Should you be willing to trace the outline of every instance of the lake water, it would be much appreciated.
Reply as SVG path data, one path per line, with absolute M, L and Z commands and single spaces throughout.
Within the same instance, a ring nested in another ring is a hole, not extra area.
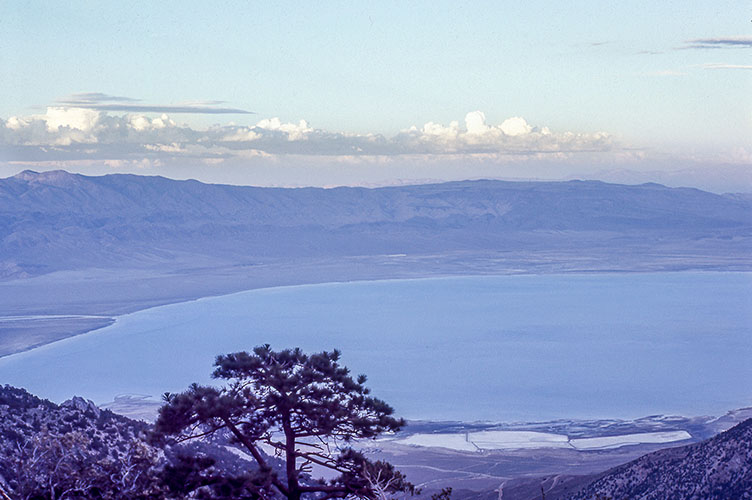
M 59 402 L 75 394 L 103 403 L 124 392 L 158 396 L 165 391 L 180 391 L 193 381 L 208 382 L 215 354 L 244 350 L 269 342 L 275 349 L 298 346 L 309 352 L 339 348 L 343 353 L 342 361 L 356 373 L 367 373 L 373 393 L 393 405 L 406 418 L 509 421 L 557 418 L 630 418 L 654 414 L 720 414 L 732 408 L 752 405 L 752 273 L 654 273 L 650 274 L 533 275 L 489 277 L 464 277 L 327 284 L 258 290 L 160 307 L 119 317 L 113 326 L 0 360 L 0 382 L 25 387 L 33 393 Z

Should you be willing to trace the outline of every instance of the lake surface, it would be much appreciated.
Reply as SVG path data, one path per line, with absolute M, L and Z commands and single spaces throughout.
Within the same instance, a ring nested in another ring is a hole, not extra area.
M 58 402 L 78 394 L 102 404 L 125 392 L 158 396 L 165 391 L 180 391 L 193 381 L 208 383 L 215 355 L 269 343 L 276 349 L 298 346 L 309 352 L 340 348 L 343 363 L 355 373 L 366 373 L 374 395 L 387 401 L 405 418 L 508 421 L 559 418 L 631 418 L 653 414 L 716 415 L 733 408 L 752 405 L 752 273 L 654 273 L 650 274 L 533 275 L 486 277 L 461 277 L 313 285 L 258 290 L 159 307 L 119 317 L 114 325 L 0 360 L 0 382 L 25 387 L 31 392 Z

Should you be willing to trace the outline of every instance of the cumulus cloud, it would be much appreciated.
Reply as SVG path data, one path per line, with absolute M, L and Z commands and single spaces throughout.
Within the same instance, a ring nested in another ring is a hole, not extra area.
M 44 114 L 0 119 L 0 142 L 5 160 L 24 161 L 31 159 L 50 161 L 62 159 L 105 159 L 109 161 L 127 161 L 189 158 L 214 163 L 227 159 L 277 155 L 311 155 L 349 158 L 373 156 L 424 155 L 505 155 L 570 154 L 611 151 L 615 146 L 612 137 L 604 132 L 585 134 L 568 132 L 558 133 L 531 125 L 522 117 L 510 117 L 496 125 L 488 123 L 485 114 L 478 110 L 466 114 L 463 127 L 458 120 L 447 125 L 431 122 L 405 129 L 392 137 L 375 134 L 359 134 L 328 131 L 312 127 L 307 121 L 285 122 L 276 117 L 263 119 L 251 126 L 223 125 L 202 130 L 179 124 L 165 113 L 156 118 L 137 113 L 117 115 L 90 108 L 53 106 L 47 109 Z
M 532 132 L 533 128 L 528 124 L 524 118 L 520 117 L 513 117 L 505 120 L 498 128 L 505 134 L 509 136 L 517 136 L 527 134 Z
M 467 114 L 465 118 L 466 129 L 469 135 L 483 135 L 489 132 L 492 128 L 485 124 L 486 118 L 484 113 L 480 111 L 474 111 Z
M 472 154 L 520 154 L 555 153 L 570 153 L 600 151 L 609 151 L 614 145 L 611 136 L 602 132 L 590 134 L 577 134 L 569 132 L 554 134 L 546 127 L 539 128 L 531 125 L 522 117 L 510 117 L 498 125 L 488 125 L 484 112 L 474 111 L 466 114 L 464 130 L 460 128 L 458 122 L 453 122 L 447 127 L 431 122 L 424 125 L 422 129 L 415 127 L 406 130 L 392 140 L 395 145 L 399 145 L 403 153 L 416 153 L 439 154 L 451 153 Z
M 693 39 L 685 41 L 685 45 L 681 49 L 707 49 L 740 48 L 752 48 L 752 36 L 741 35 L 743 36 L 731 36 Z
M 305 120 L 300 120 L 298 124 L 286 123 L 282 123 L 279 118 L 274 118 L 262 120 L 256 124 L 256 128 L 274 132 L 279 132 L 287 135 L 287 141 L 305 140 L 309 133 L 313 132 L 313 130 Z
M 91 131 L 100 119 L 100 113 L 91 109 L 73 108 L 52 107 L 47 109 L 45 117 L 46 126 L 50 132 L 58 132 L 62 128 L 75 129 L 84 132 Z M 95 138 L 93 142 L 97 142 Z
M 102 93 L 77 93 L 56 101 L 60 106 L 105 111 L 113 111 L 147 113 L 183 113 L 206 114 L 255 114 L 251 111 L 235 108 L 219 106 L 224 101 L 197 101 L 172 105 L 137 104 L 142 100 L 121 96 L 114 96 Z

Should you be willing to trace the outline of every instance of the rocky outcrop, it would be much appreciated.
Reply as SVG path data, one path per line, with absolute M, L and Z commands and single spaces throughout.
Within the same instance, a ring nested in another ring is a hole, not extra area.
M 95 417 L 99 418 L 101 414 L 99 407 L 91 400 L 87 400 L 79 396 L 74 396 L 73 398 L 68 400 L 59 405 L 63 408 L 67 408 L 75 410 L 85 413 L 89 412 L 95 416 Z

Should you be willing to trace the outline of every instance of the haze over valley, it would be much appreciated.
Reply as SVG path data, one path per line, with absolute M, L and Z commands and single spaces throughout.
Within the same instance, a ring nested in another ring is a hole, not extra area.
M 745 195 L 717 195 L 693 189 L 667 188 L 659 185 L 623 186 L 597 182 L 529 183 L 478 181 L 387 188 L 281 189 L 213 185 L 151 177 L 121 176 L 88 177 L 59 171 L 44 173 L 25 172 L 0 181 L 0 204 L 2 240 L 0 297 L 5 307 L 4 335 L 0 353 L 9 353 L 88 329 L 92 324 L 107 325 L 111 316 L 171 302 L 268 286 L 371 279 L 459 275 L 610 271 L 749 270 L 751 201 Z M 84 315 L 96 318 L 35 318 L 22 325 L 17 316 Z M 49 322 L 54 320 L 60 329 L 50 331 Z
M 673 2 L 345 2 L 64 2 L 0 2 L 0 337 L 0 500 L 72 500 L 407 500 L 415 495 L 432 500 L 752 499 L 752 122 L 749 5 L 740 0 Z
M 0 211 L 4 215 L 2 296 L 7 312 L 0 322 L 4 358 L 0 359 L 0 378 L 58 402 L 79 394 L 128 415 L 151 420 L 156 416 L 158 394 L 204 380 L 214 355 L 264 343 L 344 349 L 347 364 L 370 375 L 373 387 L 413 421 L 406 432 L 368 448 L 373 455 L 399 464 L 412 478 L 429 488 L 443 484 L 471 492 L 490 489 L 513 478 L 566 474 L 549 485 L 575 489 L 593 479 L 595 473 L 669 445 L 696 442 L 743 420 L 750 411 L 724 412 L 750 404 L 748 389 L 738 381 L 752 377 L 747 361 L 752 356 L 749 257 L 752 205 L 745 194 L 722 195 L 656 185 L 624 186 L 599 182 L 529 183 L 478 181 L 382 188 L 290 189 L 213 185 L 155 177 L 121 176 L 88 177 L 60 171 L 43 173 L 25 172 L 0 181 Z M 513 480 L 509 491 L 528 491 L 536 481 Z M 639 417 L 658 413 L 685 417 Z

